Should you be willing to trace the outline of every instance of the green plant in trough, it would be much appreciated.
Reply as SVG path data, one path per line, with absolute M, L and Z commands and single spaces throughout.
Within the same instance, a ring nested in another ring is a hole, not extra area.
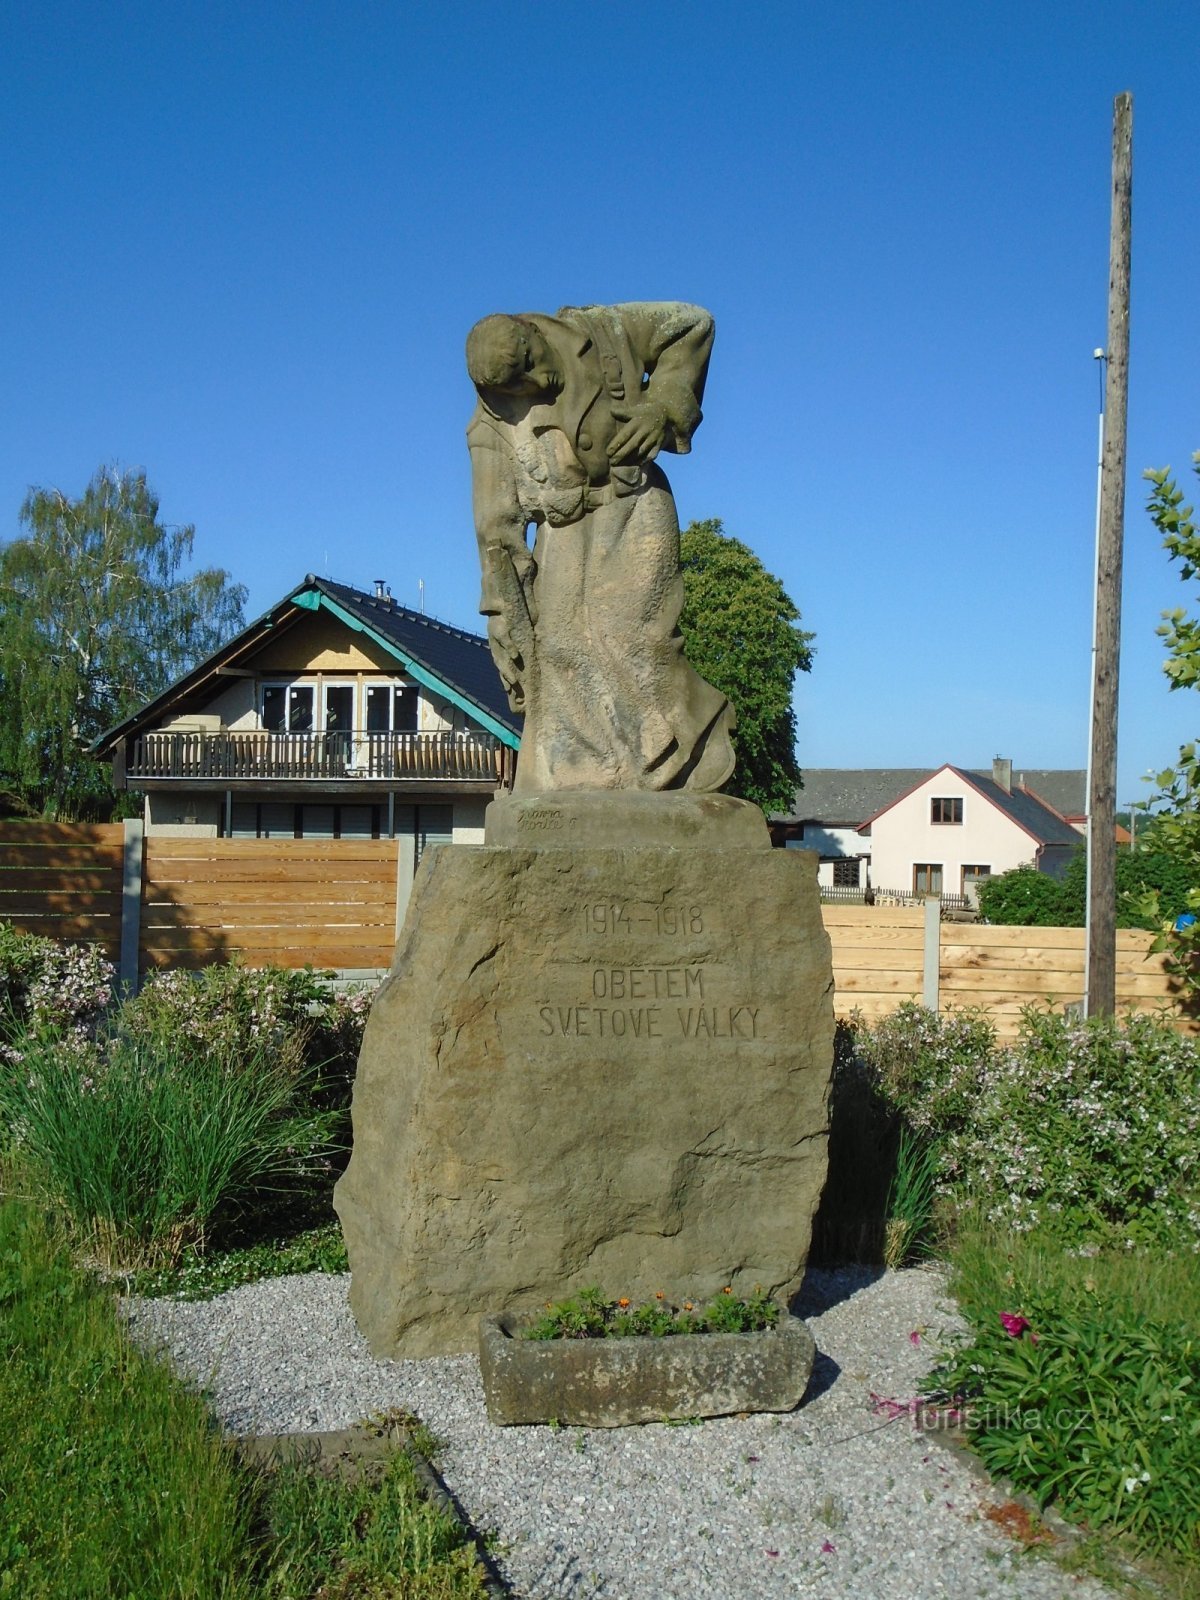
M 607 1300 L 599 1287 L 589 1287 L 573 1297 L 546 1306 L 544 1314 L 521 1335 L 533 1340 L 609 1338 L 614 1337 L 662 1337 L 692 1334 L 763 1331 L 778 1322 L 779 1306 L 758 1288 L 747 1299 L 736 1295 L 727 1287 L 702 1308 L 686 1298 L 679 1306 L 668 1301 L 661 1292 L 651 1301 L 635 1307 L 627 1296 Z

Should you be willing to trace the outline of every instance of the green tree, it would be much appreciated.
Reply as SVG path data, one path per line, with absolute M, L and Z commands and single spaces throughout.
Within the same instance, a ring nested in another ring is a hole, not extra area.
M 53 816 L 70 815 L 110 794 L 106 772 L 88 753 L 88 747 L 103 732 L 241 629 L 246 591 L 219 568 L 180 573 L 191 556 L 194 528 L 165 526 L 158 519 L 159 502 L 142 472 L 101 468 L 76 501 L 56 489 L 32 489 L 21 509 L 20 522 L 26 532 L 0 548 L 0 783 Z
M 738 718 L 734 740 L 737 762 L 728 791 L 759 804 L 766 812 L 790 810 L 801 777 L 795 754 L 795 722 L 792 700 L 794 673 L 811 670 L 813 634 L 799 630 L 800 612 L 783 587 L 745 544 L 725 534 L 719 518 L 692 523 L 680 537 L 685 600 L 680 624 L 689 661 L 704 678 L 729 697 Z
M 1020 926 L 1057 926 L 1070 925 L 1065 922 L 1063 884 L 1029 865 L 1023 865 L 980 881 L 978 891 L 980 913 L 989 923 Z
M 1200 995 L 1200 758 L 1195 741 L 1181 746 L 1176 765 L 1156 774 L 1156 791 L 1145 805 L 1150 817 L 1143 837 L 1146 848 L 1168 854 L 1183 868 L 1189 883 L 1180 926 L 1179 913 L 1159 890 L 1148 888 L 1141 897 L 1142 913 L 1163 929 L 1155 947 L 1166 950 L 1173 975 L 1194 995 Z M 1184 497 L 1168 468 L 1147 470 L 1143 476 L 1152 483 L 1147 506 L 1171 560 L 1179 563 L 1180 578 L 1186 582 L 1200 575 L 1200 535 L 1191 506 L 1183 503 Z M 1165 641 L 1168 654 L 1164 666 L 1172 690 L 1200 687 L 1200 622 L 1180 606 L 1165 612 L 1157 631 Z M 1200 474 L 1200 451 L 1193 455 L 1194 469 Z

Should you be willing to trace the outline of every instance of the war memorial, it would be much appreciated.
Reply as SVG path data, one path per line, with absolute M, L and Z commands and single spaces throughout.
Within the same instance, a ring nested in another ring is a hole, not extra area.
M 390 972 L 375 1001 L 359 1061 L 353 1108 L 353 1156 L 335 1195 L 352 1265 L 351 1307 L 376 1356 L 424 1356 L 473 1349 L 481 1314 L 535 1308 L 592 1283 L 628 1297 L 764 1289 L 785 1301 L 799 1288 L 826 1166 L 833 1018 L 829 943 L 820 918 L 814 857 L 772 848 L 761 810 L 720 792 L 734 768 L 732 706 L 687 663 L 678 624 L 683 598 L 677 510 L 659 455 L 688 453 L 698 424 L 715 328 L 706 311 L 679 303 L 636 303 L 484 318 L 468 335 L 467 366 L 478 400 L 468 429 L 483 596 L 492 656 L 524 728 L 514 789 L 490 805 L 484 845 L 433 846 L 423 859 Z

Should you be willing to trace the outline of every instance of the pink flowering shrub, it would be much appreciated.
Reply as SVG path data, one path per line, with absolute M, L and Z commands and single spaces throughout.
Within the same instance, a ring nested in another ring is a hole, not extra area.
M 978 1202 L 990 1223 L 1021 1231 L 1047 1227 L 1069 1244 L 1110 1243 L 1128 1248 L 1160 1241 L 1200 1250 L 1200 1043 L 1145 1015 L 1085 1022 L 1030 1008 L 1015 1043 L 1001 1048 L 987 1019 L 969 1012 L 938 1015 L 908 1003 L 875 1025 L 841 1026 L 835 1071 L 827 1201 L 845 1215 L 856 1206 L 894 1204 L 895 1191 L 880 1199 L 904 1138 L 917 1141 L 919 1156 L 932 1163 L 941 1203 Z
M 11 1062 L 21 1059 L 21 1037 L 29 1032 L 58 1040 L 69 1050 L 77 1053 L 85 1042 L 95 1038 L 111 1009 L 115 995 L 115 969 L 96 945 L 68 945 L 22 933 L 0 922 L 0 1057 Z
M 211 966 L 196 972 L 175 970 L 152 973 L 138 997 L 122 1007 L 122 1030 L 135 1041 L 180 1044 L 208 1058 L 218 1057 L 232 1065 L 269 1056 L 280 1069 L 297 1074 L 310 1068 L 316 1071 L 314 1094 L 326 1105 L 346 1105 L 371 997 L 367 993 L 334 994 L 312 969 L 248 968 L 232 964 Z
M 969 1122 L 952 1130 L 947 1140 L 947 1168 L 982 1199 L 988 1220 L 1021 1231 L 1047 1226 L 1071 1244 L 1089 1240 L 1126 1246 L 1171 1242 L 1200 1250 L 1200 1044 L 1147 1015 L 1085 1021 L 1029 1010 L 1016 1044 L 993 1054 L 984 1065 L 977 1104 Z

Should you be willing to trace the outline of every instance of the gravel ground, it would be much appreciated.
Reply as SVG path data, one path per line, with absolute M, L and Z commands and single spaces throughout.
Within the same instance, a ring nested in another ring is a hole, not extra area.
M 130 1301 L 126 1313 L 138 1342 L 165 1345 L 176 1367 L 204 1384 L 223 1423 L 236 1434 L 336 1429 L 391 1406 L 413 1410 L 445 1443 L 436 1460 L 442 1477 L 476 1528 L 494 1534 L 499 1567 L 520 1600 L 700 1600 L 802 1595 L 841 1600 L 980 1600 L 1020 1596 L 1020 1600 L 1104 1600 L 1115 1592 L 1092 1580 L 1069 1577 L 1040 1555 L 1027 1555 L 982 1515 L 1000 1497 L 963 1459 L 914 1429 L 906 1417 L 888 1423 L 875 1414 L 870 1394 L 905 1400 L 918 1392 L 942 1340 L 961 1325 L 938 1272 L 924 1269 L 881 1274 L 851 1269 L 809 1274 L 804 1311 L 820 1351 L 807 1403 L 794 1414 L 608 1430 L 494 1427 L 486 1418 L 475 1356 L 392 1362 L 372 1359 L 348 1311 L 346 1277 L 307 1275 L 256 1283 L 207 1302 Z

